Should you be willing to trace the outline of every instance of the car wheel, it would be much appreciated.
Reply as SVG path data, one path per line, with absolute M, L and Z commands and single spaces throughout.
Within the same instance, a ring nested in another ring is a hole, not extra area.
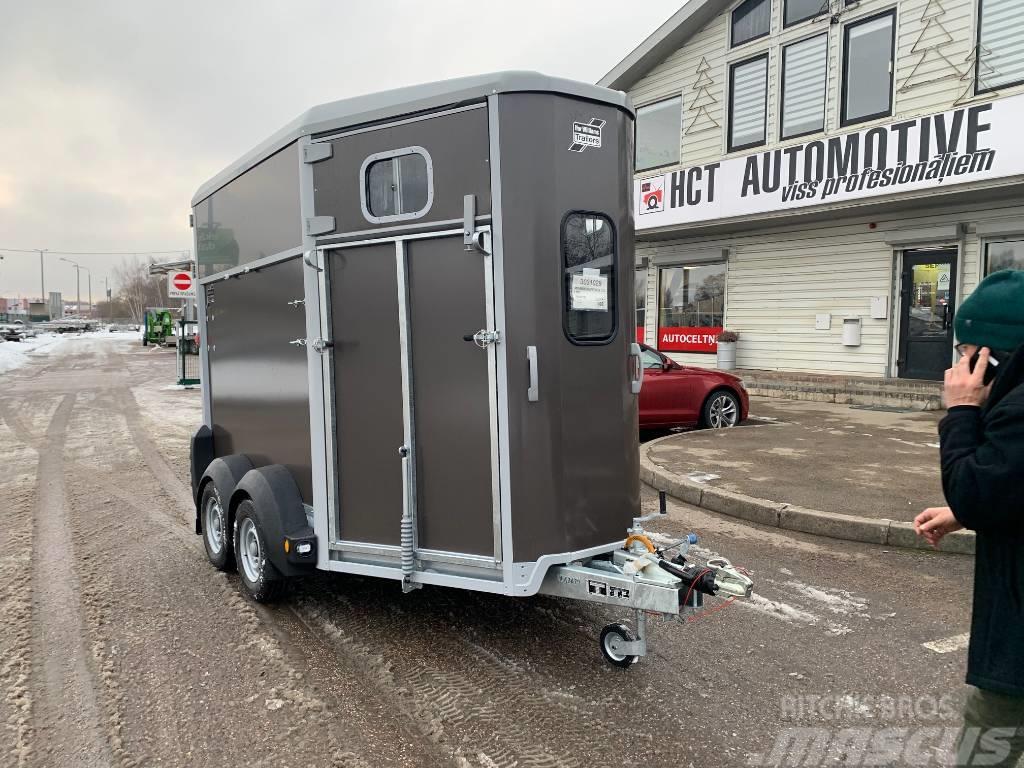
M 714 429 L 731 428 L 738 424 L 740 417 L 740 401 L 733 393 L 723 390 L 719 390 L 712 393 L 705 402 L 702 417 L 703 426 Z

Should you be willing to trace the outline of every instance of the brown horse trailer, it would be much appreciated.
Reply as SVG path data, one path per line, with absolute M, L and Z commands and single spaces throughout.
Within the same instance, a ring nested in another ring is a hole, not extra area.
M 704 567 L 662 557 L 641 530 L 637 419 L 642 368 L 634 334 L 632 177 L 634 112 L 625 94 L 533 73 L 511 72 L 453 80 L 338 101 L 313 108 L 200 188 L 192 202 L 198 268 L 204 423 L 192 439 L 191 468 L 198 532 L 215 567 L 238 568 L 244 588 L 257 600 L 271 599 L 286 580 L 318 569 L 396 579 L 407 592 L 427 584 L 522 596 L 546 593 L 633 609 L 638 633 L 616 623 L 602 633 L 602 650 L 611 662 L 625 666 L 644 654 L 646 612 L 677 615 L 709 593 L 749 594 L 750 582 L 723 561 Z

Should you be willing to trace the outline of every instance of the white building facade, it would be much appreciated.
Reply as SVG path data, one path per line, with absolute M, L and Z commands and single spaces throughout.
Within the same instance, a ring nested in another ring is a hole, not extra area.
M 681 362 L 713 367 L 716 335 L 723 327 L 740 333 L 736 362 L 742 368 L 936 380 L 954 358 L 953 317 L 962 299 L 992 270 L 1024 267 L 1024 2 L 1009 0 L 691 0 L 600 82 L 629 93 L 637 107 L 635 197 L 637 232 L 638 335 Z

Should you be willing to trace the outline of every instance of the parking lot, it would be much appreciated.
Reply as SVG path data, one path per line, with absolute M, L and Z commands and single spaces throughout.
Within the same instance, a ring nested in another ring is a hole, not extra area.
M 843 542 L 757 526 L 677 503 L 652 527 L 667 537 L 695 530 L 700 536 L 697 554 L 723 553 L 754 574 L 754 598 L 729 604 L 709 599 L 706 611 L 683 623 L 655 622 L 651 628 L 651 655 L 625 672 L 603 662 L 596 638 L 603 624 L 623 617 L 613 610 L 544 597 L 513 599 L 432 587 L 405 596 L 392 581 L 323 575 L 301 583 L 279 604 L 263 608 L 241 597 L 236 578 L 212 570 L 194 533 L 188 486 L 188 438 L 200 418 L 199 392 L 173 388 L 174 352 L 142 347 L 134 337 L 96 334 L 59 339 L 4 376 L 0 397 L 0 456 L 4 497 L 0 648 L 5 762 L 12 765 L 339 765 L 581 766 L 598 764 L 771 765 L 771 754 L 800 727 L 878 724 L 939 729 L 924 750 L 937 760 L 943 735 L 958 725 L 948 697 L 960 701 L 972 563 L 967 557 Z M 841 717 L 822 718 L 817 699 L 856 704 Z M 647 488 L 644 509 L 656 510 L 657 496 Z M 891 713 L 884 701 L 918 703 Z

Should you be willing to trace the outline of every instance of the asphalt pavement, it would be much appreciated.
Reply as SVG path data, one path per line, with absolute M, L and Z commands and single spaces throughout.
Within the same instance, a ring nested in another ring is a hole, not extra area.
M 732 430 L 705 430 L 685 432 L 651 447 L 650 460 L 673 475 L 725 490 L 824 512 L 909 522 L 925 507 L 945 505 L 939 470 L 938 422 L 943 413 L 911 411 L 752 397 L 750 422 Z
M 709 598 L 704 610 L 681 621 L 650 620 L 650 655 L 626 671 L 603 661 L 597 639 L 604 624 L 634 618 L 611 608 L 545 597 L 518 599 L 432 587 L 405 596 L 394 581 L 322 575 L 300 583 L 277 606 L 257 606 L 240 596 L 237 578 L 210 568 L 191 525 L 187 486 L 188 435 L 200 416 L 198 392 L 174 390 L 174 354 L 142 348 L 133 340 L 71 339 L 0 382 L 0 494 L 0 616 L 0 751 L 5 765 L 330 766 L 682 766 L 823 765 L 849 758 L 851 732 L 863 751 L 889 738 L 889 765 L 940 765 L 964 690 L 964 639 L 969 619 L 972 561 L 969 557 L 845 542 L 751 524 L 671 501 L 667 515 L 648 524 L 659 544 L 695 530 L 697 560 L 720 554 L 750 571 L 756 585 L 752 599 L 730 602 Z M 749 461 L 750 445 L 731 448 L 731 461 Z M 764 426 L 730 432 L 769 436 L 780 427 Z M 654 512 L 657 495 L 645 489 L 643 509 Z M 48 544 L 59 548 L 44 554 L 32 548 Z M 805 482 L 829 482 L 804 471 Z

